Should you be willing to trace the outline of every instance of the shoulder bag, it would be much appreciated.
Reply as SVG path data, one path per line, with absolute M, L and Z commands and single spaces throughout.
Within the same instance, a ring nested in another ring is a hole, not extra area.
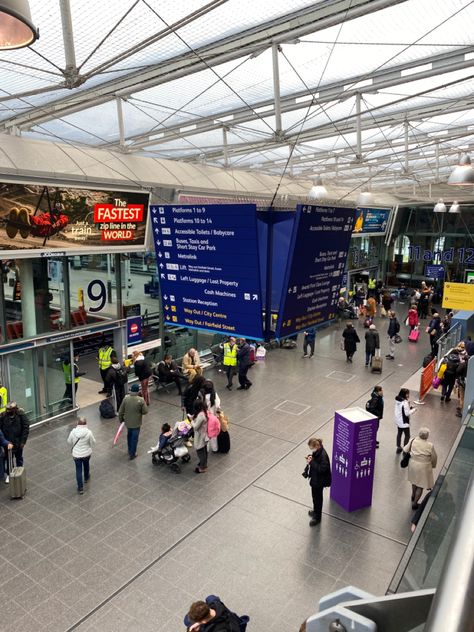
M 400 467 L 404 469 L 404 468 L 408 467 L 409 462 L 411 457 L 411 449 L 413 441 L 413 438 L 410 444 L 408 452 L 404 452 L 402 458 L 400 462 Z

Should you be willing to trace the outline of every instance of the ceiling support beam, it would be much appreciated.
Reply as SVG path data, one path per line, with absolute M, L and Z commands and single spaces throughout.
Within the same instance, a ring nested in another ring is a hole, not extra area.
M 82 82 L 78 80 L 78 71 L 76 61 L 73 31 L 71 9 L 69 0 L 60 0 L 60 10 L 62 26 L 62 31 L 64 48 L 66 65 L 64 72 L 67 87 L 72 88 L 78 85 Z
M 230 166 L 228 147 L 228 128 L 225 126 L 222 127 L 223 141 L 224 163 L 224 167 L 227 168 Z
M 361 93 L 357 91 L 355 101 L 356 99 L 356 134 L 357 138 L 356 157 L 357 162 L 362 160 L 362 146 L 361 113 Z
M 438 140 L 435 144 L 435 150 L 436 170 L 436 181 L 438 184 L 439 180 L 439 171 L 440 165 L 439 146 L 439 142 Z
M 119 142 L 121 150 L 125 150 L 125 130 L 124 126 L 123 105 L 121 97 L 117 97 L 116 100 L 117 113 L 119 132 L 119 138 L 120 138 Z
M 281 98 L 280 88 L 279 65 L 278 55 L 281 50 L 280 46 L 277 44 L 272 44 L 272 67 L 273 81 L 274 99 L 275 121 L 275 137 L 279 139 L 282 135 L 282 121 Z
M 409 126 L 408 121 L 409 120 L 405 119 L 404 124 L 404 140 L 405 154 L 405 158 L 404 169 L 405 173 L 408 173 L 409 167 Z

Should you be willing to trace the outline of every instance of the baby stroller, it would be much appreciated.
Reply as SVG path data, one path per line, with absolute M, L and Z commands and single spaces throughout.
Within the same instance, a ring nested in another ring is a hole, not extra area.
M 180 473 L 181 469 L 178 463 L 179 459 L 183 463 L 188 463 L 191 458 L 186 443 L 189 445 L 189 440 L 193 433 L 192 427 L 185 421 L 181 421 L 176 423 L 173 429 L 173 433 L 164 446 L 160 448 L 160 442 L 148 452 L 152 455 L 152 461 L 153 465 L 168 465 L 173 473 Z

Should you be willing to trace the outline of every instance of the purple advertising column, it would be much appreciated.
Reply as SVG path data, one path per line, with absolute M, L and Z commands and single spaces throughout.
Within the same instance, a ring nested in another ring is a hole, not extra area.
M 333 444 L 331 498 L 347 511 L 351 512 L 371 505 L 375 462 L 377 422 L 377 418 L 360 407 L 355 407 L 336 411 L 335 415 Z

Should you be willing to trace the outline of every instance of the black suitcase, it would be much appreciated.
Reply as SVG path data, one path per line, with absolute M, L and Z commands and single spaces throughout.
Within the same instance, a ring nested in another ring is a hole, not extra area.
M 114 407 L 109 399 L 105 399 L 101 401 L 99 408 L 99 412 L 101 417 L 107 419 L 114 418 L 117 416 L 116 415 Z
M 221 431 L 217 437 L 218 451 L 220 453 L 228 453 L 230 450 L 230 436 L 228 431 Z

